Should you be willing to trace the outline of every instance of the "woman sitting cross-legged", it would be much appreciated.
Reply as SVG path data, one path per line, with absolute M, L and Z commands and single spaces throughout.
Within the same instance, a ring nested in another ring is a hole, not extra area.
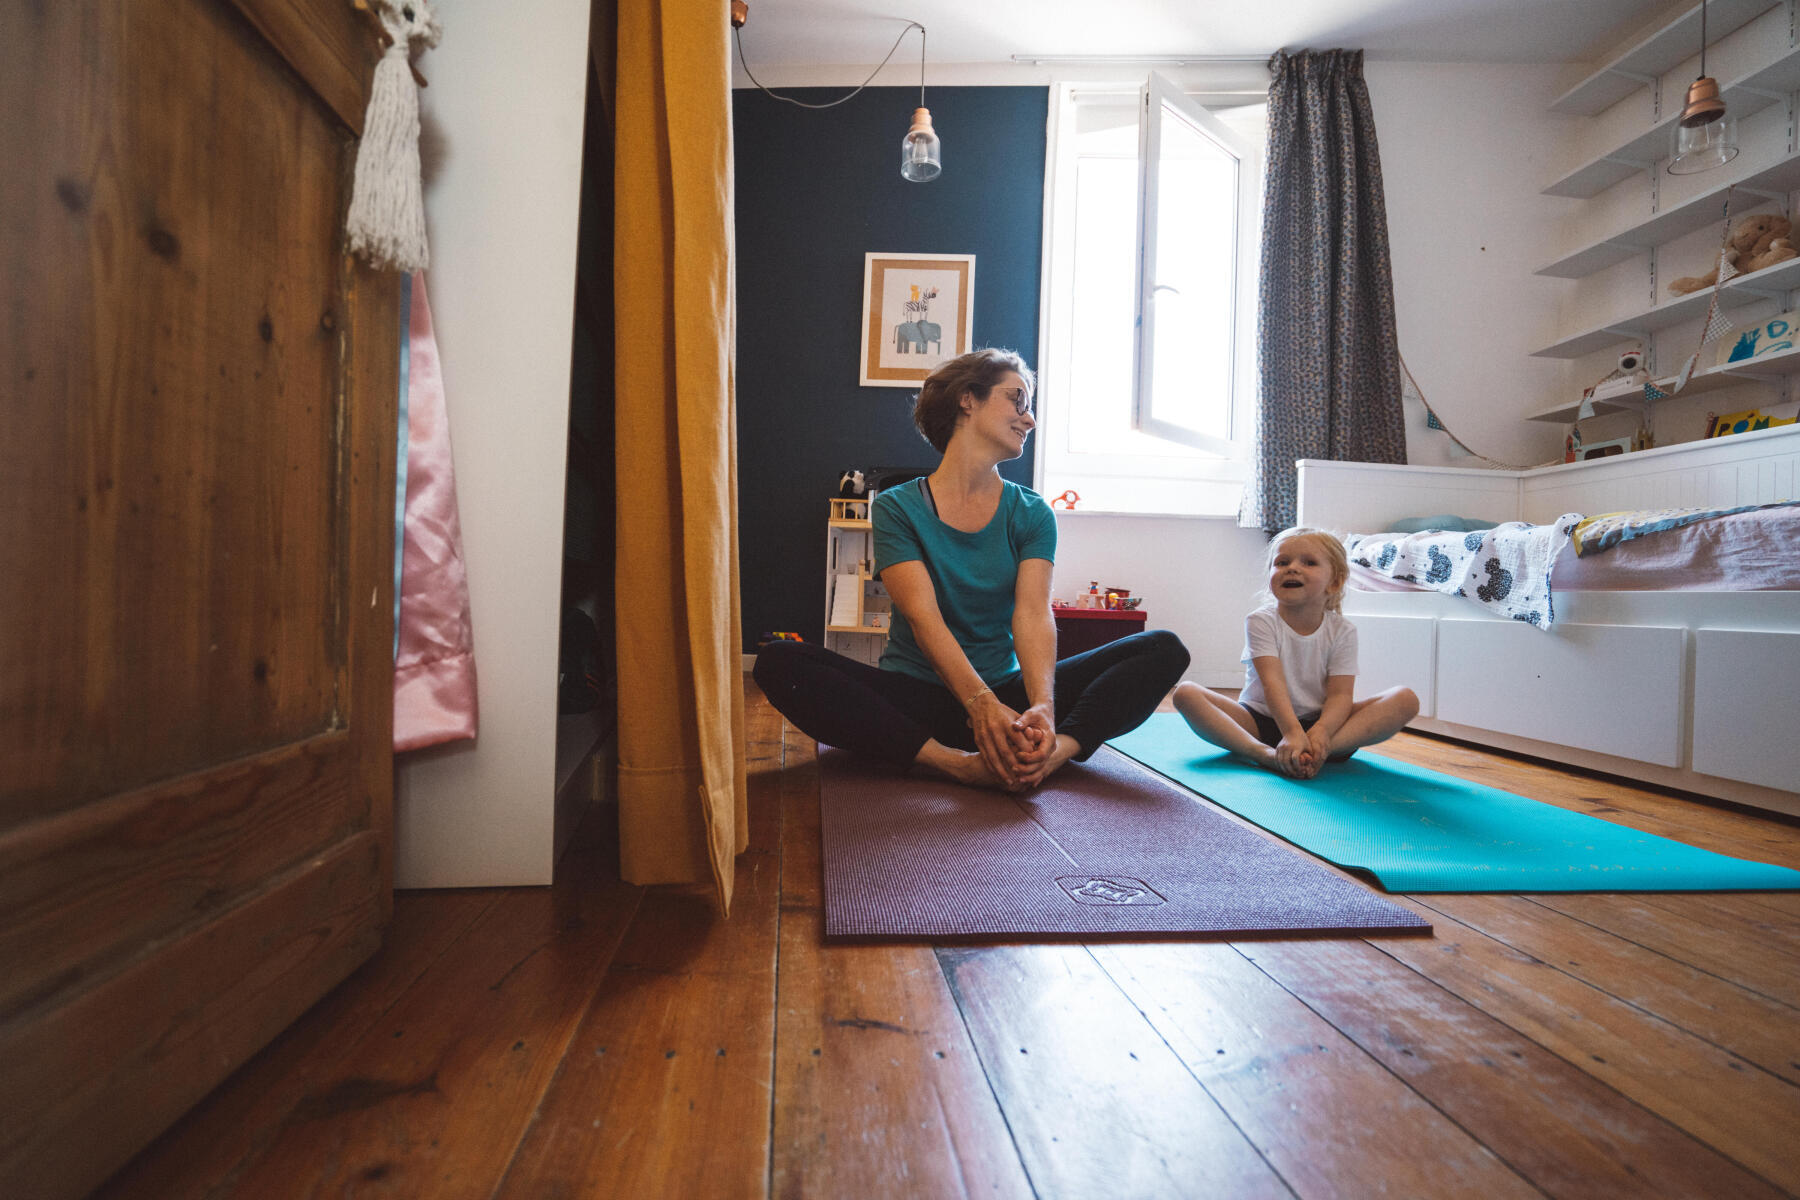
M 806 643 L 774 642 L 760 650 L 753 676 L 772 704 L 799 729 L 821 742 L 899 765 L 922 763 L 964 783 L 1018 790 L 1038 785 L 1069 760 L 1085 761 L 1105 741 L 1141 725 L 1180 678 L 1190 658 L 1180 640 L 1166 631 L 1139 633 L 1057 662 L 1050 590 L 1057 531 L 1052 511 L 1039 494 L 1000 477 L 998 464 L 1019 457 L 1034 426 L 1032 374 L 1018 354 L 985 348 L 946 362 L 932 373 L 915 399 L 914 423 L 943 458 L 933 474 L 878 493 L 871 507 L 877 571 L 893 602 L 890 636 L 878 669 Z

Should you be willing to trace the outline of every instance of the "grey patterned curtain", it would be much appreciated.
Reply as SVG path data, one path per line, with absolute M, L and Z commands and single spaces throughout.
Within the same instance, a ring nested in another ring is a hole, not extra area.
M 1274 533 L 1295 523 L 1297 458 L 1393 463 L 1406 462 L 1402 401 L 1384 198 L 1375 128 L 1362 70 L 1362 51 L 1279 52 L 1272 61 L 1260 275 L 1259 326 L 1260 396 L 1251 471 L 1239 523 Z

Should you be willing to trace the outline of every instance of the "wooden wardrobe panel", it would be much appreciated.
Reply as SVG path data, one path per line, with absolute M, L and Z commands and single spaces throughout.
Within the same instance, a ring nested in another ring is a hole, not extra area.
M 0 514 L 0 608 L 26 616 L 0 629 L 0 709 L 16 717 L 0 724 L 4 822 L 13 823 L 331 729 L 343 687 L 348 579 L 337 568 L 340 546 L 343 266 L 336 235 L 351 141 L 341 123 L 293 78 L 241 18 L 222 4 L 141 4 L 41 9 L 55 53 L 8 66 L 9 162 L 24 165 L 8 188 L 8 243 L 29 248 L 8 284 L 19 303 L 5 333 L 21 378 L 0 460 L 13 490 Z
M 83 1195 L 372 952 L 391 908 L 391 738 L 393 534 L 399 279 L 356 266 L 340 245 L 356 145 L 345 112 L 361 110 L 377 51 L 372 33 L 349 5 L 306 0 L 107 0 L 4 6 L 0 27 L 0 399 L 0 765 L 0 1042 L 10 1067 L 0 1077 L 0 1195 Z

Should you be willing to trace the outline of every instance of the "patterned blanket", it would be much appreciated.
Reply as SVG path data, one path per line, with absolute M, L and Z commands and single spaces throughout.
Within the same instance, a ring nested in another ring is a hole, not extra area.
M 1569 512 L 1547 526 L 1510 521 L 1492 529 L 1458 533 L 1431 531 L 1405 535 L 1389 534 L 1346 535 L 1345 544 L 1351 561 L 1393 578 L 1465 598 L 1482 609 L 1548 631 L 1554 618 L 1550 573 L 1556 557 L 1583 515 Z
M 1589 556 L 1603 551 L 1624 541 L 1703 520 L 1757 509 L 1790 506 L 1800 502 L 1786 500 L 1765 504 L 1710 509 L 1696 508 L 1673 508 L 1616 512 L 1588 517 L 1580 521 L 1571 534 L 1577 556 Z

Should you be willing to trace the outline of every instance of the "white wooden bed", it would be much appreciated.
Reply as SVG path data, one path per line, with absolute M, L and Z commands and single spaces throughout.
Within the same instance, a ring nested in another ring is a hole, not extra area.
M 1363 671 L 1358 692 L 1405 684 L 1419 693 L 1421 714 L 1412 727 L 1798 816 L 1800 811 L 1800 592 L 1558 591 L 1555 627 L 1548 632 L 1481 612 L 1464 600 L 1437 592 L 1348 592 L 1344 608 L 1359 630 Z M 1733 506 L 1800 498 L 1800 424 L 1582 463 L 1516 471 L 1304 461 L 1299 462 L 1299 522 L 1344 533 L 1381 532 L 1398 519 L 1442 514 L 1546 524 L 1567 511 L 1590 515 L 1636 508 Z

